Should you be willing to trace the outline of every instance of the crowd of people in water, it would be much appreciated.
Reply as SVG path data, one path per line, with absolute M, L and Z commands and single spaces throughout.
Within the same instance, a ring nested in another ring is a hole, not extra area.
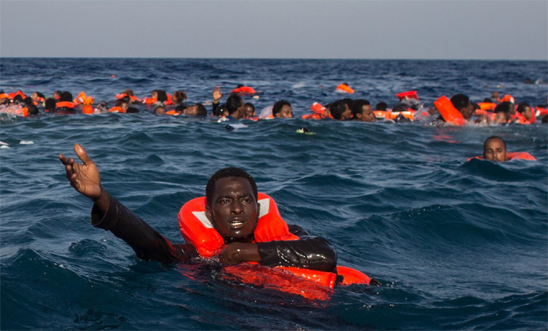
M 153 90 L 148 97 L 138 98 L 130 88 L 114 96 L 114 101 L 103 101 L 96 103 L 95 98 L 82 91 L 75 97 L 69 91 L 54 91 L 50 98 L 35 90 L 30 97 L 20 90 L 9 93 L 0 90 L 0 112 L 26 117 L 31 117 L 46 114 L 66 115 L 80 113 L 91 115 L 105 113 L 130 113 L 149 112 L 159 115 L 183 116 L 213 119 L 220 122 L 246 120 L 263 120 L 294 117 L 291 102 L 284 100 L 280 100 L 258 112 L 252 102 L 244 102 L 245 97 L 258 98 L 257 92 L 250 86 L 238 85 L 222 103 L 223 93 L 219 87 L 215 87 L 212 92 L 212 102 L 188 104 L 185 90 L 179 90 L 170 94 L 163 90 Z M 366 99 L 342 98 L 323 105 L 315 101 L 310 107 L 311 113 L 302 115 L 303 119 L 371 122 L 380 121 L 393 123 L 420 122 L 436 125 L 495 125 L 548 123 L 548 104 L 534 106 L 524 102 L 516 103 L 514 97 L 508 94 L 501 97 L 498 91 L 493 92 L 491 96 L 479 102 L 473 102 L 466 94 L 456 94 L 450 98 L 443 96 L 437 99 L 433 106 L 427 107 L 420 101 L 417 91 L 407 91 L 396 94 L 398 100 L 396 106 L 389 108 L 387 102 L 379 102 L 374 106 Z M 486 142 L 482 158 L 502 162 L 514 158 L 533 158 L 516 156 L 512 154 L 507 155 L 505 143 L 501 138 L 491 137 Z M 503 148 L 504 158 L 500 152 L 496 158 L 487 151 L 487 146 L 497 141 Z M 355 92 L 345 82 L 336 87 L 336 91 L 350 95 Z
M 294 117 L 291 102 L 284 100 L 280 100 L 258 112 L 252 102 L 244 102 L 243 98 L 251 96 L 258 98 L 256 91 L 252 87 L 239 85 L 228 96 L 222 103 L 223 94 L 218 86 L 213 89 L 211 102 L 188 104 L 186 91 L 179 90 L 170 94 L 163 90 L 153 90 L 149 97 L 138 98 L 130 88 L 113 97 L 113 101 L 103 101 L 96 103 L 95 98 L 82 92 L 75 97 L 69 91 L 54 91 L 50 98 L 37 91 L 28 96 L 21 90 L 9 93 L 0 90 L 0 111 L 25 117 L 38 115 L 44 113 L 62 115 L 81 113 L 87 114 L 114 113 L 136 113 L 146 111 L 161 115 L 181 115 L 206 118 L 210 116 L 220 121 L 255 120 Z M 548 105 L 531 105 L 526 102 L 516 103 L 514 97 L 507 95 L 501 96 L 496 90 L 490 97 L 475 103 L 466 94 L 456 94 L 449 98 L 442 96 L 431 107 L 426 107 L 420 100 L 416 91 L 408 91 L 396 94 L 397 104 L 390 109 L 384 100 L 374 105 L 365 99 L 342 98 L 323 105 L 315 101 L 310 107 L 311 113 L 302 115 L 302 118 L 312 120 L 331 119 L 341 121 L 352 120 L 366 122 L 382 121 L 393 122 L 403 122 L 428 121 L 433 125 L 447 122 L 455 125 L 476 124 L 484 125 L 517 123 L 521 124 L 548 123 Z M 350 95 L 355 92 L 344 82 L 337 87 L 336 91 Z

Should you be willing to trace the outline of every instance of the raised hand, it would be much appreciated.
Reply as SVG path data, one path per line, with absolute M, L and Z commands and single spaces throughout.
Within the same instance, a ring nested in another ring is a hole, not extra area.
M 218 103 L 222 96 L 222 93 L 219 86 L 216 86 L 213 91 L 213 103 Z
M 100 198 L 102 190 L 101 185 L 100 174 L 97 167 L 94 162 L 90 159 L 85 150 L 81 145 L 75 144 L 74 149 L 76 154 L 83 164 L 76 163 L 73 158 L 69 159 L 62 154 L 59 154 L 60 161 L 65 165 L 66 177 L 69 181 L 71 186 L 75 188 L 76 191 L 91 199 L 96 200 Z

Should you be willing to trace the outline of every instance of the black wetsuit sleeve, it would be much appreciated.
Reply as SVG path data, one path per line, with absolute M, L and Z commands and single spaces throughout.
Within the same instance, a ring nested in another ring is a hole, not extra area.
M 198 253 L 192 244 L 178 244 L 174 245 L 166 238 L 159 233 L 148 224 L 119 202 L 114 197 L 110 197 L 110 202 L 108 210 L 104 214 L 94 205 L 91 214 L 91 222 L 93 226 L 112 232 L 114 235 L 123 240 L 134 250 L 137 256 L 141 259 L 149 261 L 156 261 L 164 263 L 187 262 L 194 257 L 198 257 Z
M 212 115 L 214 116 L 218 116 L 220 115 L 218 110 L 220 106 L 220 101 L 216 103 L 214 101 L 212 104 Z
M 326 239 L 319 237 L 307 237 L 308 233 L 298 226 L 289 226 L 290 232 L 300 237 L 300 240 L 290 241 L 280 241 L 262 242 L 257 244 L 261 260 L 259 263 L 266 266 L 281 266 L 296 267 L 323 271 L 332 272 L 336 269 L 337 261 L 337 254 L 335 249 Z

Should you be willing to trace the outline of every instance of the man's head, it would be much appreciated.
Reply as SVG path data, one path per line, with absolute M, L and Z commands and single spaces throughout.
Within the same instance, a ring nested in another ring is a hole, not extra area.
M 244 103 L 241 97 L 236 94 L 231 94 L 227 99 L 225 105 L 230 117 L 231 116 L 237 119 L 238 119 L 242 117 L 244 108 Z
M 73 96 L 70 92 L 66 91 L 63 91 L 60 96 L 59 101 L 64 102 L 72 102 L 73 100 Z
M 156 90 L 157 96 L 157 101 L 162 102 L 164 102 L 168 100 L 167 93 L 163 90 Z
M 518 105 L 517 111 L 521 114 L 528 120 L 532 118 L 533 114 L 532 109 L 530 105 L 526 103 L 522 103 Z
M 217 231 L 225 240 L 225 242 L 238 241 L 244 241 L 250 238 L 254 231 L 258 220 L 259 214 L 258 193 L 256 184 L 253 178 L 246 172 L 240 168 L 229 167 L 217 171 L 209 180 L 206 186 L 206 215 Z
M 475 110 L 475 109 L 474 105 L 470 102 L 470 100 L 468 96 L 463 94 L 458 94 L 453 96 L 450 100 L 453 105 L 462 115 L 466 120 L 470 119 Z
M 385 111 L 386 111 L 388 107 L 387 103 L 383 102 L 379 102 L 376 106 L 376 110 Z
M 368 100 L 360 99 L 354 101 L 353 105 L 352 110 L 353 119 L 355 120 L 367 122 L 371 122 L 376 121 L 376 118 L 373 112 L 372 106 Z
M 351 118 L 352 112 L 352 111 L 348 106 L 347 102 L 343 99 L 344 100 L 338 100 L 331 104 L 330 111 L 334 119 L 343 121 Z
M 291 105 L 288 101 L 284 100 L 280 100 L 275 103 L 272 109 L 272 115 L 277 118 L 292 118 L 293 114 Z
M 498 162 L 505 162 L 507 159 L 507 154 L 506 145 L 505 141 L 501 138 L 497 136 L 491 136 L 485 140 L 483 147 L 483 157 L 488 160 Z
M 159 106 L 154 109 L 154 114 L 158 114 L 162 115 L 166 112 L 164 107 L 160 106 Z
M 253 104 L 248 102 L 247 104 L 246 102 L 244 106 L 245 110 L 245 118 L 252 118 L 256 116 L 256 113 L 255 108 Z
M 202 117 L 206 117 L 207 115 L 207 111 L 205 107 L 201 103 L 197 103 L 195 104 L 187 107 L 183 110 L 183 114 L 189 116 Z
M 510 120 L 511 116 L 511 111 L 514 107 L 513 103 L 507 102 L 503 102 L 496 106 L 494 111 L 496 114 L 494 121 L 495 123 L 500 124 L 504 124 L 508 122 Z

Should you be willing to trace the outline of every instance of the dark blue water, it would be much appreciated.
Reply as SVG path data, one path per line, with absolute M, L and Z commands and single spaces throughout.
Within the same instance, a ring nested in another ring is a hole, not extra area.
M 512 330 L 519 329 L 546 329 L 548 316 L 548 155 L 546 126 L 436 127 L 422 125 L 291 120 L 244 122 L 248 127 L 228 132 L 221 123 L 142 113 L 134 114 L 43 116 L 32 119 L 2 117 L 0 139 L 10 148 L 0 148 L 1 329 L 451 329 Z M 205 181 L 219 168 L 231 165 L 245 168 L 256 178 L 260 190 L 274 197 L 286 222 L 299 224 L 315 235 L 325 236 L 337 247 L 340 264 L 359 269 L 383 282 L 383 287 L 356 286 L 337 289 L 329 302 L 309 302 L 289 294 L 223 281 L 214 267 L 207 265 L 164 267 L 157 263 L 139 261 L 123 241 L 90 225 L 91 202 L 77 194 L 67 183 L 57 153 L 73 155 L 72 145 L 80 142 L 99 166 L 105 188 L 173 242 L 182 242 L 175 215 L 185 201 L 204 194 Z M 116 93 L 131 87 L 139 97 L 159 88 L 171 91 L 184 88 L 191 102 L 210 101 L 212 88 L 218 84 L 226 93 L 238 83 L 249 84 L 261 92 L 259 100 L 251 99 L 259 109 L 283 98 L 292 102 L 296 115 L 306 114 L 312 101 L 329 102 L 341 97 L 332 91 L 343 80 L 357 91 L 356 96 L 395 104 L 395 93 L 414 88 L 427 104 L 440 96 L 464 92 L 479 102 L 495 89 L 536 105 L 546 103 L 547 85 L 523 85 L 525 78 L 546 80 L 546 62 L 266 60 L 1 59 L 0 66 L 0 88 L 9 91 L 41 91 L 49 96 L 55 90 L 84 91 L 100 100 L 112 101 Z M 466 159 L 481 154 L 483 140 L 492 134 L 504 137 L 510 151 L 531 152 L 539 161 L 513 161 L 502 164 Z M 295 129 L 305 125 L 317 135 L 296 134 Z

